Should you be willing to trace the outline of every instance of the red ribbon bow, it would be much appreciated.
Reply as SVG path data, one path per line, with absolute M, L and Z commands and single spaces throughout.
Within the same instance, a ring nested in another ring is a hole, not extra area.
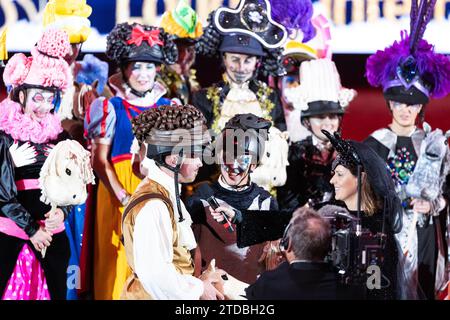
M 126 43 L 130 45 L 135 43 L 137 47 L 141 45 L 143 41 L 147 41 L 150 46 L 151 47 L 152 47 L 157 44 L 158 45 L 164 45 L 163 41 L 159 39 L 160 31 L 156 29 L 149 31 L 145 31 L 141 26 L 138 26 L 134 27 L 131 34 L 131 38 Z

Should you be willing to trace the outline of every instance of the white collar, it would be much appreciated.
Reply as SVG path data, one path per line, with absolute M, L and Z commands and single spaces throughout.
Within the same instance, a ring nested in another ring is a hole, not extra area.
M 181 223 L 179 220 L 179 215 L 176 200 L 174 181 L 174 178 L 170 176 L 159 168 L 153 159 L 145 158 L 141 164 L 148 170 L 147 177 L 148 178 L 157 182 L 169 192 L 169 197 L 172 203 L 174 213 L 174 217 L 177 225 L 177 229 L 179 240 L 180 245 L 185 247 L 189 250 L 193 249 L 197 246 L 194 234 L 191 227 L 192 219 L 183 202 L 180 200 L 181 209 L 183 213 L 184 220 Z M 179 188 L 181 192 L 181 184 L 178 184 Z
M 227 184 L 224 179 L 222 173 L 219 177 L 218 182 L 220 186 L 227 190 L 236 192 L 243 191 L 249 188 L 249 185 L 246 185 L 238 188 L 234 188 Z
M 313 146 L 317 147 L 320 150 L 327 148 L 327 144 L 323 141 L 318 138 L 313 134 L 312 135 L 312 142 Z
M 168 175 L 168 174 L 161 170 L 161 168 L 157 165 L 155 161 L 146 157 L 143 161 L 143 164 L 148 171 L 147 177 L 150 179 L 155 181 L 162 185 L 165 189 L 169 191 L 170 195 L 175 197 L 175 191 L 174 178 Z M 180 192 L 181 190 L 181 184 L 178 184 L 179 190 Z
M 158 100 L 166 94 L 166 89 L 159 82 L 155 81 L 154 85 L 152 90 L 146 93 L 145 97 L 138 97 L 132 93 L 128 85 L 124 84 L 125 90 L 124 94 L 121 98 L 125 99 L 129 104 L 136 106 L 145 107 L 154 105 Z
M 152 106 L 162 97 L 167 93 L 167 91 L 164 86 L 155 80 L 154 85 L 151 91 L 147 92 L 144 97 L 138 97 L 131 92 L 131 88 L 124 82 L 121 73 L 117 73 L 110 77 L 109 82 L 110 86 L 114 88 L 117 96 L 125 100 L 129 103 L 135 106 L 144 107 Z
M 412 130 L 406 135 L 403 136 L 408 137 L 412 137 L 412 135 L 416 132 L 417 128 L 415 125 Z M 391 125 L 389 125 L 389 128 L 395 135 L 399 136 L 401 136 L 397 134 L 391 127 Z

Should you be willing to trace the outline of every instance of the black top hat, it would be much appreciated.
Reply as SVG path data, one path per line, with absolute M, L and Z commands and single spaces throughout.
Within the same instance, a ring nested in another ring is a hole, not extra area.
M 346 112 L 345 111 L 338 102 L 320 100 L 322 101 L 315 101 L 307 103 L 308 107 L 306 110 L 302 110 L 301 112 L 301 116 L 302 118 L 309 117 L 313 117 L 318 115 L 329 114 L 333 114 L 342 115 Z

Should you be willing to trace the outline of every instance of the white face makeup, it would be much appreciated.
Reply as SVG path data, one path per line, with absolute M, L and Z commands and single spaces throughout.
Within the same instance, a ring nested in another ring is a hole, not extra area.
M 32 88 L 27 90 L 27 100 L 26 98 L 24 113 L 29 115 L 35 120 L 39 122 L 53 110 L 55 106 L 54 104 L 56 95 L 56 93 L 51 91 L 46 90 L 42 89 Z
M 227 156 L 223 156 L 223 162 L 220 166 L 221 174 L 226 183 L 231 186 L 238 186 L 247 185 L 249 177 L 249 173 L 256 168 L 256 164 L 252 163 L 252 155 L 243 155 L 235 157 L 229 155 L 231 159 L 227 159 L 226 160 Z
M 148 91 L 153 88 L 156 74 L 156 67 L 154 63 L 144 62 L 135 62 L 129 64 L 125 70 L 125 75 L 128 80 L 129 85 L 135 90 L 143 93 Z
M 294 75 L 289 74 L 289 75 L 284 76 L 282 79 L 282 90 L 289 88 L 295 88 L 299 86 L 300 84 L 299 75 L 296 74 Z
M 226 183 L 230 186 L 238 187 L 240 186 L 247 185 L 249 177 L 249 173 L 250 171 L 255 169 L 256 165 L 252 164 L 251 164 L 248 169 L 244 172 L 237 173 L 237 172 L 230 170 L 227 169 L 225 165 L 221 165 L 220 170 L 221 170 L 221 174 Z
M 312 133 L 318 138 L 323 141 L 328 141 L 328 138 L 323 134 L 321 130 L 326 130 L 332 134 L 338 130 L 340 121 L 338 114 L 323 114 L 325 115 L 320 115 L 308 118 L 310 123 Z
M 245 54 L 231 53 L 225 53 L 223 59 L 227 75 L 228 75 L 234 83 L 240 84 L 245 82 L 251 79 L 255 71 L 258 60 L 257 56 L 250 56 Z
M 416 119 L 421 110 L 422 106 L 421 104 L 409 105 L 402 103 L 394 101 L 388 101 L 392 112 L 393 118 L 393 122 L 394 122 L 401 127 L 410 127 L 415 125 Z

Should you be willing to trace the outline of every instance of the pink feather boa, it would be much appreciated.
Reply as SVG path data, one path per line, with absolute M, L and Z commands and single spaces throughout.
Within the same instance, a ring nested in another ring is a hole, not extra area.
M 23 113 L 21 105 L 7 98 L 0 103 L 0 130 L 10 135 L 14 140 L 25 141 L 30 141 L 34 143 L 44 143 L 56 139 L 63 130 L 60 119 L 59 119 L 58 115 L 49 113 L 39 122 L 31 118 L 30 115 Z

